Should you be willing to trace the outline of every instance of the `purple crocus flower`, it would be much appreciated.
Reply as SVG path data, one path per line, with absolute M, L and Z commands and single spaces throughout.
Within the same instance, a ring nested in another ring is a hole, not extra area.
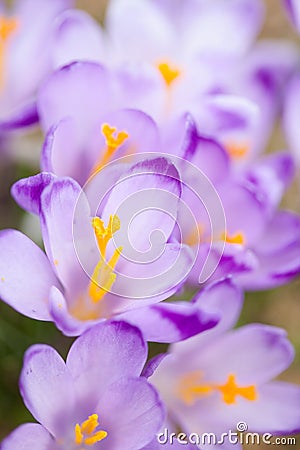
M 208 175 L 219 195 L 226 219 L 226 225 L 221 221 L 216 224 L 217 231 L 212 235 L 211 217 L 215 214 L 209 203 L 201 206 L 198 198 L 188 189 L 183 190 L 182 199 L 194 213 L 195 221 L 187 220 L 184 210 L 179 212 L 178 221 L 184 242 L 198 252 L 197 259 L 189 278 L 194 285 L 198 283 L 205 257 L 212 247 L 210 258 L 220 261 L 214 275 L 215 279 L 230 274 L 247 290 L 271 288 L 287 282 L 300 272 L 300 217 L 295 213 L 278 209 L 283 194 L 294 176 L 294 165 L 291 157 L 286 153 L 278 153 L 262 158 L 235 174 L 231 174 L 225 149 L 212 140 L 202 139 L 192 121 L 186 148 L 186 158 Z M 209 148 L 211 160 L 216 162 L 205 169 L 205 162 L 200 155 Z M 189 174 L 182 174 L 183 178 L 188 185 Z
M 34 98 L 38 85 L 44 77 L 48 74 L 52 67 L 51 58 L 51 49 L 53 34 L 53 24 L 57 16 L 62 12 L 73 5 L 73 0 L 45 0 L 42 8 L 38 0 L 18 0 L 13 11 L 8 13 L 1 6 L 0 13 L 0 93 L 1 97 L 0 116 L 0 132 L 27 126 L 37 122 L 38 118 Z
M 147 347 L 138 329 L 121 321 L 99 324 L 77 339 L 69 351 L 66 363 L 52 347 L 45 345 L 34 345 L 27 350 L 20 379 L 20 390 L 25 404 L 39 424 L 29 423 L 20 426 L 3 441 L 1 446 L 2 450 L 14 450 L 18 448 L 34 450 L 74 450 L 78 449 L 135 450 L 142 448 L 150 442 L 162 424 L 164 417 L 164 409 L 156 391 L 141 375 L 147 356 Z
M 232 285 L 230 292 L 228 281 L 224 280 L 223 286 L 219 284 L 219 294 L 226 287 L 227 295 L 211 295 L 205 298 L 200 295 L 197 301 L 200 306 L 204 300 L 206 307 L 222 312 L 219 324 L 214 329 L 177 344 L 172 344 L 167 355 L 160 363 L 150 380 L 158 389 L 167 406 L 170 420 L 186 433 L 215 433 L 219 440 L 223 432 L 234 431 L 239 422 L 244 421 L 249 431 L 278 435 L 298 433 L 300 429 L 300 387 L 283 381 L 271 381 L 291 364 L 294 354 L 293 349 L 286 336 L 285 331 L 274 327 L 258 324 L 250 324 L 234 330 L 230 330 L 238 318 L 241 306 L 241 296 L 239 290 Z M 229 441 L 225 448 L 231 448 Z M 229 300 L 230 306 L 226 305 Z
M 181 183 L 178 172 L 173 164 L 165 158 L 156 158 L 151 160 L 144 160 L 132 166 L 119 164 L 103 175 L 90 194 L 91 204 L 80 187 L 73 179 L 57 179 L 49 174 L 42 174 L 25 181 L 27 208 L 40 213 L 43 238 L 47 256 L 23 234 L 14 230 L 3 230 L 0 236 L 0 268 L 1 278 L 0 291 L 2 299 L 27 316 L 42 320 L 53 320 L 66 335 L 78 335 L 97 322 L 159 302 L 171 296 L 181 287 L 192 265 L 193 258 L 189 247 L 176 242 L 169 242 L 169 238 L 175 225 L 178 206 L 181 194 Z M 187 305 L 177 308 L 177 314 L 161 312 L 167 324 L 171 322 L 170 328 L 165 326 L 165 336 L 159 337 L 167 342 L 170 331 L 177 341 L 182 335 L 197 333 L 216 324 L 215 316 L 197 311 L 187 312 Z M 104 193 L 102 204 L 98 205 L 101 192 Z M 188 318 L 194 322 L 190 328 Z

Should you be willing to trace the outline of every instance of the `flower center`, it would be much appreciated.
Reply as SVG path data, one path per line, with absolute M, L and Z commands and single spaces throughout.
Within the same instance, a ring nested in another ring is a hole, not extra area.
M 106 438 L 108 434 L 106 431 L 100 430 L 97 431 L 98 426 L 99 428 L 98 415 L 94 414 L 90 416 L 89 415 L 88 419 L 81 424 L 76 424 L 75 429 L 75 444 L 79 446 L 80 445 L 92 446 Z
M 236 377 L 232 374 L 229 375 L 224 385 L 201 383 L 201 372 L 193 372 L 183 377 L 180 381 L 178 391 L 179 396 L 187 405 L 191 405 L 198 399 L 200 399 L 215 392 L 219 392 L 221 394 L 223 402 L 229 405 L 236 403 L 236 397 L 239 396 L 250 401 L 255 401 L 257 397 L 256 387 L 254 385 L 244 386 L 239 386 L 236 382 Z
M 107 227 L 104 226 L 104 222 L 98 217 L 93 218 L 92 223 L 101 257 L 94 270 L 91 281 L 89 285 L 89 295 L 93 302 L 94 303 L 98 303 L 108 291 L 109 292 L 116 279 L 116 274 L 114 273 L 114 269 L 119 259 L 122 247 L 117 248 L 108 262 L 106 262 L 106 251 L 108 243 L 116 232 L 120 229 L 120 219 L 115 215 L 111 215 Z
M 157 67 L 163 78 L 167 86 L 170 87 L 174 82 L 181 74 L 180 70 L 177 66 L 169 64 L 168 62 L 163 61 L 157 65 Z
M 95 320 L 102 316 L 103 312 L 99 306 L 99 303 L 106 293 L 110 291 L 115 281 L 117 276 L 114 272 L 115 267 L 122 251 L 122 247 L 117 247 L 108 262 L 106 260 L 106 252 L 108 243 L 113 236 L 120 228 L 120 219 L 115 215 L 111 215 L 107 227 L 105 227 L 104 222 L 98 217 L 92 218 L 92 225 L 96 237 L 100 255 L 100 259 L 95 267 L 87 289 L 84 293 L 80 295 L 70 308 L 70 312 L 72 316 L 80 320 Z
M 7 46 L 7 42 L 10 36 L 14 33 L 18 26 L 18 22 L 16 18 L 7 18 L 3 16 L 0 16 L 0 89 L 3 88 L 5 80 L 4 81 L 4 76 L 5 62 Z
M 126 131 L 122 130 L 123 131 L 118 131 L 116 127 L 113 127 L 106 123 L 102 125 L 101 130 L 104 137 L 106 146 L 104 153 L 99 159 L 92 171 L 93 174 L 101 170 L 103 166 L 105 166 L 110 160 L 112 156 L 129 137 L 129 135 Z

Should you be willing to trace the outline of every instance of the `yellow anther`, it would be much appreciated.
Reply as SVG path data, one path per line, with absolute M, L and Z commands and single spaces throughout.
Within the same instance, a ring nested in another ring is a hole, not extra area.
M 89 415 L 88 419 L 81 424 L 76 424 L 75 429 L 75 444 L 80 445 L 85 444 L 83 445 L 91 446 L 101 441 L 107 437 L 108 433 L 104 430 L 100 430 L 96 431 L 96 430 L 99 425 L 98 418 L 98 414 L 94 414 L 90 416 Z
M 221 236 L 221 240 L 225 241 L 227 243 L 231 244 L 235 244 L 244 245 L 245 243 L 245 238 L 243 234 L 244 233 L 239 232 L 233 235 L 231 235 L 227 234 L 229 233 L 223 232 Z
M 178 395 L 187 405 L 191 405 L 198 399 L 200 399 L 215 392 L 220 392 L 222 395 L 222 400 L 227 404 L 234 404 L 238 395 L 248 400 L 253 401 L 257 399 L 256 387 L 254 385 L 246 386 L 238 386 L 235 380 L 235 376 L 231 374 L 224 385 L 220 385 L 207 383 L 201 383 L 201 373 L 196 371 L 184 376 L 180 381 L 178 391 Z
M 173 66 L 166 62 L 162 62 L 157 65 L 159 71 L 164 79 L 164 80 L 168 87 L 172 85 L 175 80 L 181 75 L 181 72 L 179 68 L 173 65 Z
M 87 438 L 85 438 L 84 443 L 86 445 L 91 446 L 101 441 L 106 438 L 108 433 L 104 431 L 99 431 L 92 436 Z
M 225 143 L 225 149 L 230 157 L 234 159 L 240 159 L 246 156 L 249 151 L 249 144 L 247 143 L 243 143 L 231 142 L 232 141 Z
M 118 261 L 123 248 L 121 247 L 116 248 L 108 263 L 105 259 L 107 246 L 109 241 L 120 228 L 120 219 L 115 215 L 111 215 L 107 227 L 104 226 L 104 222 L 98 217 L 93 218 L 92 223 L 96 237 L 101 258 L 94 270 L 89 287 L 89 295 L 93 302 L 94 303 L 98 303 L 108 291 L 109 292 L 116 279 L 116 275 L 113 271 Z
M 78 424 L 76 424 L 75 429 L 75 443 L 78 445 L 80 445 L 83 441 L 84 436 L 81 430 L 81 426 Z
M 95 431 L 99 424 L 98 419 L 98 415 L 96 414 L 92 414 L 94 415 L 89 416 L 87 420 L 83 422 L 81 426 L 81 430 L 83 434 L 87 434 L 89 435 Z

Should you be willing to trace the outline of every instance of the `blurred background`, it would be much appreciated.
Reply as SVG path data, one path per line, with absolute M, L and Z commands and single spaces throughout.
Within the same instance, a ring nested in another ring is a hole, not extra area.
M 46 343 L 52 345 L 65 357 L 73 339 L 64 337 L 51 323 L 44 323 L 23 317 L 0 301 L 0 440 L 18 425 L 24 422 L 33 420 L 23 404 L 17 388 L 19 375 L 22 365 L 24 351 L 31 345 L 35 343 Z M 10 155 L 6 154 L 5 141 L 0 138 L 0 229 L 9 228 L 21 229 L 28 234 L 32 234 L 33 229 L 39 225 L 33 219 L 26 216 L 10 197 L 10 188 L 13 183 L 20 178 L 34 174 L 39 171 L 38 162 L 42 138 L 38 130 L 33 130 L 25 136 L 16 134 L 13 138 L 13 144 Z M 300 278 L 289 285 L 272 291 L 247 294 L 244 309 L 240 320 L 240 324 L 259 322 L 285 328 L 296 350 L 296 358 L 290 369 L 282 375 L 281 379 L 300 384 Z M 267 11 L 267 18 L 261 36 L 265 38 L 281 38 L 290 39 L 298 43 L 300 52 L 300 40 L 292 28 L 279 1 L 265 0 Z M 98 20 L 102 22 L 106 4 L 106 0 L 77 0 L 78 7 L 87 10 Z M 284 199 L 284 206 L 300 212 L 299 186 L 300 182 L 298 173 L 298 179 L 291 188 Z M 267 151 L 275 151 L 287 148 L 279 124 L 273 135 Z M 162 351 L 163 347 L 151 344 L 150 349 L 151 354 Z M 300 449 L 300 434 L 295 445 L 286 445 L 285 448 Z M 259 448 L 269 448 L 260 444 Z

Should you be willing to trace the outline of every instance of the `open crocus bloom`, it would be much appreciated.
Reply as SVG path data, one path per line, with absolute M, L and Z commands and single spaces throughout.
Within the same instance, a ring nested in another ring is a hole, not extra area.
M 162 361 L 150 379 L 160 392 L 167 406 L 170 420 L 186 433 L 215 433 L 218 438 L 230 430 L 234 431 L 241 420 L 247 424 L 249 431 L 261 433 L 267 432 L 276 435 L 299 433 L 300 425 L 300 387 L 280 381 L 271 381 L 289 366 L 292 361 L 294 353 L 284 331 L 278 328 L 257 324 L 250 324 L 235 330 L 229 330 L 237 319 L 241 306 L 241 298 L 239 292 L 231 284 L 231 290 L 227 284 L 227 296 L 207 295 L 205 299 L 206 307 L 221 311 L 221 320 L 215 329 L 177 344 L 171 346 L 168 354 Z M 204 299 L 200 296 L 198 300 L 199 306 Z M 226 442 L 226 448 L 231 448 L 230 444 Z
M 25 404 L 39 424 L 28 423 L 20 426 L 5 439 L 1 446 L 2 450 L 14 450 L 19 447 L 28 450 L 80 450 L 84 449 L 133 450 L 140 449 L 150 442 L 162 424 L 164 417 L 164 410 L 157 393 L 141 374 L 147 358 L 147 347 L 138 329 L 120 321 L 99 324 L 80 337 L 72 346 L 67 357 L 66 363 L 52 347 L 45 345 L 34 345 L 26 352 L 20 380 L 20 389 Z
M 30 125 L 38 120 L 34 97 L 40 82 L 51 71 L 51 54 L 53 33 L 53 24 L 56 18 L 60 13 L 73 5 L 73 0 L 47 0 L 43 2 L 43 8 L 40 7 L 40 2 L 36 0 L 20 0 L 16 2 L 14 10 L 8 14 L 1 7 L 0 12 L 0 96 L 1 100 L 0 113 L 0 131 L 3 131 Z
M 292 212 L 278 209 L 281 200 L 294 175 L 294 165 L 291 157 L 284 152 L 264 157 L 235 173 L 230 172 L 229 157 L 225 149 L 212 139 L 205 138 L 199 134 L 193 122 L 191 122 L 186 148 L 185 157 L 206 175 L 211 180 L 220 199 L 226 221 L 225 226 L 221 214 L 218 220 L 214 203 L 208 197 L 208 202 L 203 205 L 187 186 L 192 185 L 190 172 L 181 174 L 186 183 L 183 190 L 182 199 L 194 213 L 195 222 L 189 221 L 180 207 L 178 221 L 182 234 L 183 242 L 192 247 L 195 251 L 199 249 L 196 262 L 188 279 L 194 284 L 198 284 L 203 264 L 203 260 L 210 251 L 211 261 L 215 257 L 218 262 L 214 279 L 231 274 L 242 287 L 250 290 L 270 288 L 287 282 L 300 272 L 300 233 L 300 216 Z M 216 230 L 212 229 L 212 218 L 216 223 Z
M 1 235 L 1 297 L 21 313 L 42 320 L 54 320 L 59 329 L 68 335 L 78 335 L 96 323 L 132 310 L 159 302 L 169 297 L 179 289 L 186 278 L 193 261 L 189 247 L 175 242 L 169 242 L 169 238 L 175 225 L 179 200 L 181 195 L 181 182 L 175 166 L 164 157 L 150 160 L 144 160 L 132 166 L 118 165 L 118 174 L 110 173 L 99 181 L 99 189 L 92 190 L 92 201 L 95 207 L 91 210 L 85 194 L 77 183 L 70 179 L 55 179 L 51 175 L 42 174 L 25 181 L 26 201 L 40 214 L 43 238 L 47 256 L 25 236 L 14 230 L 4 230 Z M 196 312 L 197 320 L 191 332 L 195 333 L 215 325 L 216 319 L 209 314 Z M 164 319 L 178 323 L 178 317 L 167 313 Z M 106 193 L 101 204 L 100 188 Z

